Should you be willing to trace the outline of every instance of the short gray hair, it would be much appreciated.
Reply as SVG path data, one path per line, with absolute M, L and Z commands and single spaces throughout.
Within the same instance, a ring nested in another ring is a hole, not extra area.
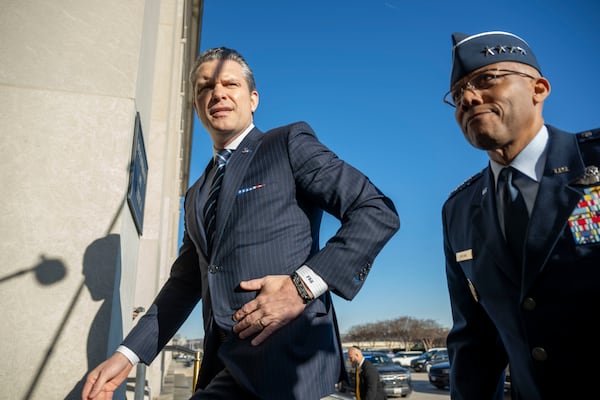
M 242 68 L 242 72 L 247 83 L 250 91 L 251 92 L 256 90 L 256 85 L 253 72 L 249 65 L 241 54 L 235 50 L 224 47 L 219 47 L 206 50 L 199 55 L 192 68 L 189 77 L 189 81 L 193 88 L 196 82 L 198 68 L 204 63 L 213 60 L 231 60 L 237 62 Z

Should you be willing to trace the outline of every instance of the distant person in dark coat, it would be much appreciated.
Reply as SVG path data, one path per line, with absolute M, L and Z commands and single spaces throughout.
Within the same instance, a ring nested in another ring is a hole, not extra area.
M 373 366 L 369 360 L 364 357 L 360 348 L 354 346 L 348 349 L 348 358 L 355 367 L 358 372 L 355 376 L 358 377 L 354 384 L 357 384 L 356 395 L 357 400 L 383 400 L 387 399 L 380 377 L 378 370 Z

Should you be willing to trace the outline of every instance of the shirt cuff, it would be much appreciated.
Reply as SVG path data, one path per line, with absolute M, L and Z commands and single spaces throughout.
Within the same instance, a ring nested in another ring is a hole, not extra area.
M 125 356 L 132 364 L 134 367 L 140 361 L 139 357 L 131 350 L 128 348 L 122 345 L 120 345 L 117 349 L 116 351 L 119 352 Z
M 311 292 L 315 299 L 323 294 L 328 290 L 328 286 L 326 282 L 315 272 L 311 268 L 306 265 L 302 265 L 296 272 Z

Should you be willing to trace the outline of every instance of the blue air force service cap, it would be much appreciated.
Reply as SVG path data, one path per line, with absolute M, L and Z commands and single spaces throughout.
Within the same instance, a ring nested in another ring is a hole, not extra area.
M 521 38 L 511 33 L 499 31 L 490 31 L 469 36 L 462 33 L 454 33 L 452 36 L 453 43 L 452 60 L 452 68 L 450 86 L 451 89 L 456 82 L 473 71 L 490 64 L 501 62 L 517 62 L 529 65 L 535 68 L 541 73 L 541 69 L 529 45 Z

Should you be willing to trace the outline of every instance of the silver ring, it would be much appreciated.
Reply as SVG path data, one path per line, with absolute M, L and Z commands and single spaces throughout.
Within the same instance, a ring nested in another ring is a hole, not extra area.
M 262 319 L 259 319 L 258 322 L 262 329 L 263 329 L 267 326 L 263 323 Z

